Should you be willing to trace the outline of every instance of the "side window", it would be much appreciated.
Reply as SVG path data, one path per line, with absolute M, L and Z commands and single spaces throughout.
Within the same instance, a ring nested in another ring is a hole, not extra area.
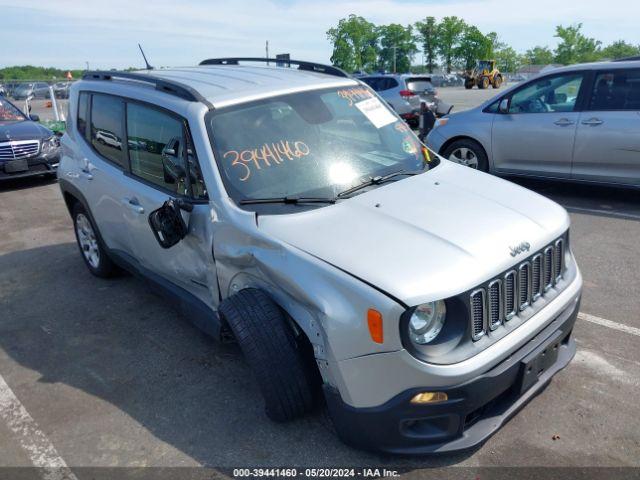
M 369 85 L 374 91 L 380 91 L 380 78 L 374 78 L 376 77 L 372 78 L 366 78 L 362 79 L 365 83 Z
M 618 70 L 607 72 L 601 72 L 596 75 L 593 90 L 590 97 L 589 110 L 629 110 L 636 111 L 640 110 L 640 69 L 632 70 Z
M 399 85 L 396 79 L 391 78 L 387 78 L 385 84 L 384 89 L 386 90 L 395 88 Z
M 206 191 L 195 153 L 190 141 L 186 139 L 184 134 L 185 128 L 181 120 L 159 110 L 134 103 L 127 103 L 127 141 L 132 174 L 177 194 L 199 198 L 206 198 Z
M 560 112 L 570 112 L 574 110 L 583 78 L 583 74 L 571 74 L 541 78 L 531 83 L 514 93 L 510 101 L 509 113 L 537 113 Z
M 123 141 L 123 130 L 124 104 L 121 99 L 112 96 L 97 94 L 92 94 L 91 119 L 91 143 L 97 152 L 110 161 L 115 163 L 119 166 L 124 168 L 125 164 L 122 141 Z
M 89 105 L 89 93 L 81 92 L 78 98 L 78 104 L 77 127 L 78 131 L 86 140 L 87 125 Z

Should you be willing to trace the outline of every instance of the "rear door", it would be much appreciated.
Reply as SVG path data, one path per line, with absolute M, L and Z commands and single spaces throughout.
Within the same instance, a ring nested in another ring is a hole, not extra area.
M 132 253 L 129 233 L 122 223 L 123 206 L 120 200 L 126 195 L 126 159 L 121 143 L 114 142 L 110 144 L 102 141 L 102 135 L 106 133 L 122 140 L 124 133 L 124 103 L 119 97 L 103 94 L 81 92 L 79 96 L 77 126 L 79 135 L 85 140 L 78 143 L 78 151 L 75 157 L 79 159 L 76 171 L 66 172 L 76 180 L 80 189 L 85 196 L 95 222 L 107 247 L 111 250 L 128 254 Z
M 596 72 L 586 108 L 581 114 L 577 128 L 572 171 L 572 177 L 581 180 L 608 182 L 640 186 L 640 68 L 603 70 Z
M 563 74 L 550 75 L 531 81 L 509 95 L 509 113 L 497 113 L 494 118 L 492 133 L 493 164 L 497 171 L 504 173 L 518 173 L 565 178 L 569 178 L 571 174 L 571 164 L 576 128 L 580 114 L 579 110 L 584 94 L 584 72 L 568 72 Z
M 197 156 L 188 133 L 187 122 L 173 113 L 155 106 L 131 101 L 126 102 L 126 149 L 130 163 L 130 190 L 122 201 L 125 206 L 124 219 L 130 233 L 134 252 L 137 259 L 145 269 L 192 293 L 209 305 L 217 304 L 217 282 L 212 250 L 211 218 L 206 189 L 199 166 Z M 164 249 L 157 243 L 148 221 L 149 214 L 162 206 L 164 201 L 180 198 L 194 204 L 193 212 L 182 212 L 189 232 L 184 239 L 169 249 Z

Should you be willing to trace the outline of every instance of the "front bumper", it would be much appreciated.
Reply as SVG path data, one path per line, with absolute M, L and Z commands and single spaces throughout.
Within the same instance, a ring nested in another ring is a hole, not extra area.
M 60 156 L 59 153 L 51 156 L 40 156 L 27 159 L 27 163 L 28 169 L 19 171 L 8 171 L 9 169 L 5 167 L 8 162 L 0 162 L 0 181 L 5 180 L 28 177 L 46 174 L 55 174 L 60 161 Z
M 400 454 L 418 454 L 441 453 L 470 449 L 484 442 L 515 414 L 521 408 L 544 388 L 555 374 L 569 363 L 576 351 L 575 341 L 571 334 L 579 309 L 580 301 L 573 302 L 552 321 L 548 326 L 526 344 L 492 369 L 462 384 L 446 388 L 425 386 L 404 391 L 382 405 L 377 407 L 355 408 L 343 402 L 338 391 L 330 387 L 325 387 L 325 395 L 330 413 L 339 436 L 345 443 L 368 450 Z M 447 392 L 448 401 L 427 405 L 415 405 L 409 402 L 413 396 L 424 391 Z

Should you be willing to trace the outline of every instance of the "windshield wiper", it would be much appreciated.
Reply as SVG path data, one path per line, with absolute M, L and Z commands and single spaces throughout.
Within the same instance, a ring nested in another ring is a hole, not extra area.
M 284 204 L 294 204 L 317 203 L 323 203 L 332 204 L 336 203 L 337 198 L 310 197 L 283 196 L 285 197 L 261 198 L 249 198 L 240 200 L 239 203 L 243 205 L 256 204 L 275 204 L 279 203 Z
M 404 175 L 411 176 L 423 173 L 426 170 L 402 170 L 393 172 L 383 176 L 372 177 L 368 180 L 360 184 L 345 190 L 341 192 L 336 196 L 339 198 L 343 198 L 355 192 L 363 189 L 373 185 L 379 185 L 395 177 Z

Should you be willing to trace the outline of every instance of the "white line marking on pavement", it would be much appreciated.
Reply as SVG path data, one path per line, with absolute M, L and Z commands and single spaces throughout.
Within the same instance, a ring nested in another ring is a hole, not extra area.
M 53 445 L 44 433 L 39 428 L 37 424 L 1 376 L 0 377 L 0 417 L 4 419 L 8 427 L 15 435 L 21 446 L 25 450 L 34 466 L 40 468 L 43 480 L 77 480 L 77 478 L 71 471 L 65 462 L 60 456 Z
M 597 209 L 570 206 L 568 205 L 563 206 L 570 212 L 581 213 L 586 213 L 601 214 L 614 217 L 625 219 L 629 219 L 640 220 L 640 215 L 633 214 L 629 213 L 619 212 L 611 210 Z
M 638 328 L 622 324 L 609 320 L 592 315 L 581 312 L 578 313 L 578 318 L 596 324 L 610 328 L 616 330 L 634 335 L 640 337 L 640 328 Z

